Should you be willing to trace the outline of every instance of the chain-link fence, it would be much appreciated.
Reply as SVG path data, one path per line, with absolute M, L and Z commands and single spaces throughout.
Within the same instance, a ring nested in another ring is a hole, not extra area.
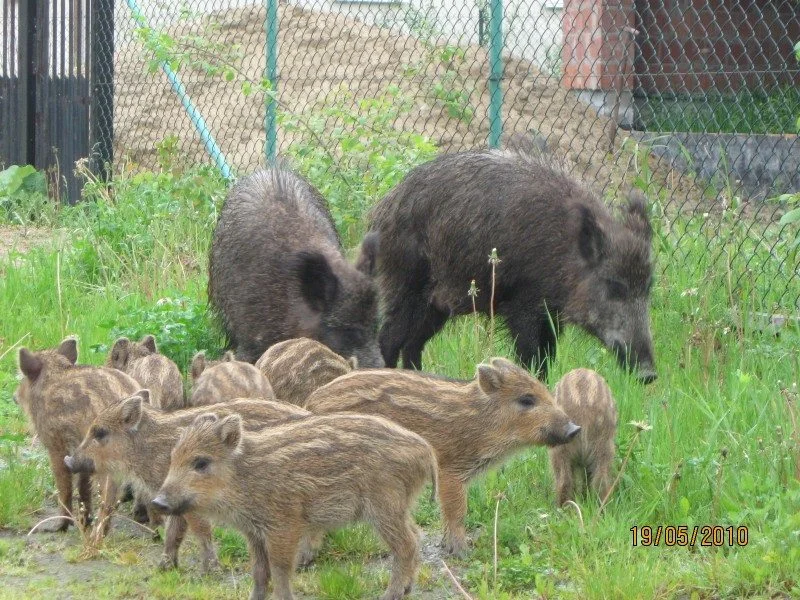
M 687 269 L 705 269 L 724 262 L 739 288 L 757 290 L 763 309 L 796 312 L 800 290 L 794 224 L 778 222 L 788 205 L 775 196 L 800 190 L 800 143 L 796 138 L 800 103 L 800 75 L 793 45 L 800 40 L 800 3 L 791 0 L 400 0 L 118 0 L 114 5 L 114 37 L 98 41 L 113 46 L 114 162 L 153 168 L 162 152 L 171 150 L 187 164 L 211 163 L 234 175 L 251 172 L 276 150 L 315 171 L 315 181 L 327 194 L 338 185 L 373 203 L 385 189 L 368 188 L 361 171 L 386 168 L 389 180 L 432 154 L 502 143 L 512 134 L 528 135 L 570 163 L 572 171 L 610 199 L 634 185 L 646 191 L 670 238 L 662 241 L 671 261 L 683 261 Z M 706 258 L 700 266 L 683 242 L 688 236 L 706 241 Z M 89 9 L 97 0 L 68 0 Z

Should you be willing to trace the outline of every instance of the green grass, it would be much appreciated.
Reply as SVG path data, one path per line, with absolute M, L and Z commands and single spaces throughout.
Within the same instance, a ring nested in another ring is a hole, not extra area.
M 800 89 L 785 86 L 770 93 L 754 92 L 747 90 L 731 95 L 712 94 L 675 99 L 663 98 L 656 96 L 649 97 L 641 109 L 640 119 L 650 131 L 743 133 L 764 134 L 798 133 L 797 116 L 800 112 Z
M 365 576 L 363 565 L 358 563 L 350 563 L 345 565 L 326 565 L 319 569 L 318 575 L 319 589 L 319 597 L 328 600 L 357 600 L 364 597 L 366 590 Z
M 602 513 L 593 499 L 579 501 L 582 521 L 574 508 L 556 509 L 546 451 L 528 450 L 476 482 L 470 489 L 468 524 L 475 545 L 467 559 L 446 561 L 474 598 L 764 598 L 800 596 L 800 484 L 795 477 L 799 451 L 786 398 L 780 389 L 800 380 L 800 331 L 791 324 L 779 332 L 759 331 L 757 312 L 794 313 L 800 285 L 792 276 L 798 256 L 789 252 L 790 233 L 768 230 L 766 243 L 752 237 L 746 223 L 716 223 L 710 218 L 658 222 L 655 243 L 658 275 L 652 298 L 652 324 L 659 379 L 649 387 L 637 383 L 596 340 L 572 327 L 564 331 L 548 384 L 576 366 L 589 366 L 604 374 L 615 395 L 620 413 L 616 469 L 630 456 L 610 502 Z M 118 176 L 111 196 L 99 187 L 85 206 L 57 211 L 54 224 L 64 232 L 51 246 L 0 258 L 0 489 L 0 527 L 24 530 L 53 489 L 46 460 L 41 451 L 31 451 L 25 418 L 15 403 L 17 341 L 33 349 L 56 345 L 66 334 L 79 334 L 80 361 L 99 364 L 114 336 L 156 332 L 163 349 L 182 365 L 195 349 L 219 350 L 219 340 L 206 314 L 206 256 L 212 225 L 225 186 L 207 171 Z M 192 565 L 178 572 L 156 573 L 158 545 L 146 539 L 133 549 L 114 536 L 95 565 L 106 564 L 103 574 L 64 583 L 63 573 L 88 563 L 64 564 L 56 577 L 37 563 L 48 552 L 69 558 L 80 541 L 74 531 L 56 539 L 56 548 L 19 546 L 18 537 L 0 540 L 0 573 L 23 583 L 4 593 L 49 598 L 65 589 L 72 595 L 218 598 L 243 597 L 250 587 L 246 546 L 235 531 L 216 531 L 225 576 L 200 578 Z M 355 598 L 376 596 L 389 577 L 382 546 L 367 526 L 340 530 L 328 537 L 317 565 L 297 575 L 294 588 L 310 597 Z M 476 363 L 492 355 L 511 356 L 511 344 L 500 323 L 492 345 L 486 319 L 454 319 L 425 349 L 424 362 L 429 369 L 447 376 L 473 377 Z M 750 543 L 744 547 L 632 547 L 630 528 L 645 525 L 703 525 L 748 526 Z M 455 591 L 438 562 L 424 568 L 420 586 L 437 599 Z M 440 519 L 437 505 L 422 497 L 415 515 L 431 539 L 439 539 Z M 494 575 L 493 526 L 498 500 L 497 571 Z M 188 541 L 183 565 L 197 564 L 196 548 Z M 631 422 L 645 423 L 650 428 L 638 434 Z

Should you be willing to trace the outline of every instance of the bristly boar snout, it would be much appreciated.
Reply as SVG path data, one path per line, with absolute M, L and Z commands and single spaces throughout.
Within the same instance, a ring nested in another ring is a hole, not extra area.
M 619 363 L 631 371 L 635 371 L 639 379 L 645 384 L 651 383 L 657 379 L 657 374 L 653 362 L 653 356 L 649 340 L 643 346 L 638 352 L 635 347 L 630 348 L 623 343 L 615 341 L 611 345 L 614 352 Z
M 191 503 L 188 499 L 184 499 L 174 502 L 168 500 L 165 494 L 162 493 L 156 496 L 150 503 L 151 507 L 157 511 L 170 515 L 181 515 L 187 512 L 191 508 Z
M 93 460 L 89 458 L 83 458 L 79 456 L 68 456 L 70 455 L 64 457 L 64 465 L 73 473 L 86 473 L 90 474 L 95 472 L 95 465 Z
M 569 420 L 563 428 L 552 428 L 547 431 L 545 438 L 545 444 L 550 447 L 557 446 L 568 443 L 574 439 L 580 432 L 583 428 Z
M 567 440 L 570 441 L 581 431 L 581 427 L 572 422 L 568 424 L 566 435 Z
M 385 364 L 379 345 L 376 343 L 362 350 L 356 350 L 355 355 L 356 361 L 359 368 L 383 368 Z

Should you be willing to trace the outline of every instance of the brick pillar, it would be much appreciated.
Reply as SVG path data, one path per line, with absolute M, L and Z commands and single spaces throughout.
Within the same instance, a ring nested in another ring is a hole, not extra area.
M 567 88 L 575 90 L 600 90 L 615 91 L 620 83 L 617 78 L 625 73 L 622 90 L 630 89 L 633 84 L 633 69 L 634 51 L 633 36 L 626 28 L 632 31 L 635 24 L 634 0 L 564 0 L 564 17 L 562 23 L 564 38 L 562 54 L 563 73 L 562 84 Z

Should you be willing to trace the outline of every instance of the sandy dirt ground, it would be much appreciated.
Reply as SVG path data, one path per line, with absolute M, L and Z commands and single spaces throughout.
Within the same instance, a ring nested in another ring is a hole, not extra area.
M 451 68 L 475 112 L 470 124 L 452 116 L 430 93 L 433 84 L 448 76 L 442 62 L 426 60 L 429 51 L 422 40 L 339 14 L 316 12 L 281 4 L 279 16 L 279 100 L 292 111 L 308 114 L 320 106 L 345 97 L 358 100 L 377 96 L 392 83 L 414 102 L 412 110 L 398 118 L 395 127 L 427 135 L 445 152 L 484 146 L 487 140 L 489 95 L 487 85 L 489 62 L 485 47 L 464 47 L 464 58 Z M 602 117 L 563 88 L 558 77 L 541 71 L 528 61 L 507 58 L 503 83 L 505 134 L 534 131 L 545 137 L 550 148 L 574 163 L 576 174 L 609 196 L 631 184 L 641 169 L 633 155 L 634 143 L 606 117 Z M 147 73 L 147 60 L 140 45 L 132 42 L 117 47 L 115 132 L 116 155 L 148 167 L 156 163 L 156 145 L 168 135 L 177 135 L 181 157 L 189 163 L 208 162 L 208 157 L 188 117 L 160 72 Z M 185 69 L 181 71 L 181 79 L 232 166 L 239 172 L 248 172 L 263 163 L 264 136 L 262 99 L 255 95 L 245 98 L 239 84 Z M 264 71 L 264 10 L 259 6 L 233 8 L 168 27 L 172 36 L 204 34 L 209 23 L 214 23 L 213 40 L 241 48 L 241 71 L 256 81 Z M 648 178 L 653 193 L 662 195 L 668 204 L 692 209 L 704 194 L 692 178 L 674 170 L 665 162 L 650 155 Z M 279 131 L 279 147 L 284 150 L 293 140 Z

